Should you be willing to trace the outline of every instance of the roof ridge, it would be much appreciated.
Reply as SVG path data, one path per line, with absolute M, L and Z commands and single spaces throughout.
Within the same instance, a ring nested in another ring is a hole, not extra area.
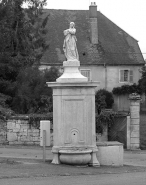
M 51 9 L 45 8 L 42 10 L 54 10 L 59 11 L 57 10 L 68 11 L 90 11 L 88 10 L 79 10 L 67 9 Z

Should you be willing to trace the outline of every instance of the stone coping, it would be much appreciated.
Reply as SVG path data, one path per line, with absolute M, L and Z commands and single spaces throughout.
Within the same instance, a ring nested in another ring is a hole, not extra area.
M 96 81 L 98 82 L 94 81 L 95 82 L 90 81 L 92 82 L 46 82 L 49 88 L 50 87 L 55 87 L 53 88 L 57 87 L 55 88 L 60 87 L 60 88 L 63 87 L 96 87 L 100 85 L 100 82 Z
M 122 143 L 115 141 L 111 141 L 107 142 L 96 142 L 96 145 L 99 146 L 123 146 L 123 143 Z
M 136 93 L 131 93 L 133 94 L 130 94 L 128 99 L 131 100 L 136 100 L 134 101 L 138 100 L 141 100 L 141 96 L 140 95 Z
M 9 120 L 29 120 L 29 116 L 22 115 L 18 115 L 16 116 L 10 116 L 6 119 Z
M 7 120 L 28 120 L 32 117 L 35 118 L 41 118 L 40 122 L 41 121 L 48 119 L 53 116 L 53 112 L 50 112 L 48 115 L 38 114 L 23 115 L 19 114 L 20 115 L 8 116 L 7 115 Z

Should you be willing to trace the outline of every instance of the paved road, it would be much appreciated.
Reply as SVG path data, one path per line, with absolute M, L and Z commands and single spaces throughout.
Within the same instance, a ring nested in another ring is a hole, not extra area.
M 1 179 L 0 182 L 1 185 L 145 185 L 146 183 L 146 172 L 139 172 L 137 173 L 133 173 L 115 174 L 106 174 L 83 176 L 69 176 L 45 177 L 33 178 L 35 177 L 29 178 L 5 179 Z
M 21 147 L 23 148 L 11 147 L 10 148 L 8 147 L 9 148 L 0 147 L 0 157 L 11 158 L 15 158 L 20 159 L 18 158 L 34 159 L 42 159 L 43 157 L 43 148 L 39 147 Z M 53 154 L 51 152 L 51 148 L 46 148 L 46 157 L 47 159 L 51 159 L 53 158 Z
M 137 166 L 141 166 L 145 167 L 144 166 L 146 167 L 146 151 L 144 150 L 140 150 L 138 151 L 124 151 L 124 164 L 128 165 Z
M 71 166 L 63 165 L 52 165 L 49 161 L 45 163 L 42 162 L 42 148 L 38 147 L 29 148 L 25 147 L 18 148 L 12 147 L 4 148 L 6 147 L 0 147 L 0 185 L 75 185 L 82 185 L 80 184 L 88 185 L 146 185 L 146 151 L 124 151 L 124 162 L 125 166 L 121 167 L 106 167 L 94 168 L 90 167 L 84 168 L 79 168 Z M 52 158 L 51 148 L 47 148 L 46 152 L 48 160 Z
M 4 147 L 0 146 L 0 158 L 15 158 L 19 159 L 23 158 L 28 159 L 43 159 L 43 151 L 42 147 L 22 146 L 16 146 L 18 147 L 14 146 L 9 147 L 11 146 Z M 124 151 L 124 163 L 125 165 L 140 166 L 146 167 L 146 150 L 140 150 L 138 151 Z M 51 147 L 47 147 L 46 150 L 46 158 L 52 161 L 53 155 L 51 152 Z

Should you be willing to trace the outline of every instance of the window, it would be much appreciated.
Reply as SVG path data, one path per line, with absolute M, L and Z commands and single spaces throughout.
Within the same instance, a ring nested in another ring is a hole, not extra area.
M 91 81 L 91 75 L 90 77 L 91 73 L 90 75 L 90 70 L 81 69 L 80 71 L 82 75 L 88 78 L 88 81 Z
M 126 70 L 120 70 L 120 82 L 128 82 L 133 83 L 133 71 L 128 69 L 124 69 Z

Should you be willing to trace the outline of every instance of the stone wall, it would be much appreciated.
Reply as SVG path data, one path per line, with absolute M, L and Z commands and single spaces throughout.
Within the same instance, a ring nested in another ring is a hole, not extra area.
M 29 124 L 29 120 L 27 119 L 11 119 L 7 120 L 7 140 L 9 143 L 10 144 L 18 144 L 35 145 L 39 145 L 40 143 L 40 130 L 35 128 Z
M 7 120 L 7 121 L 0 120 L 0 144 L 18 145 L 40 145 L 40 124 L 38 121 L 39 124 L 33 124 L 33 125 L 29 123 L 29 120 L 27 116 L 23 116 L 25 117 L 12 117 L 12 118 Z M 52 127 L 51 125 L 50 132 L 51 133 L 50 135 L 51 145 L 53 145 L 53 132 Z

